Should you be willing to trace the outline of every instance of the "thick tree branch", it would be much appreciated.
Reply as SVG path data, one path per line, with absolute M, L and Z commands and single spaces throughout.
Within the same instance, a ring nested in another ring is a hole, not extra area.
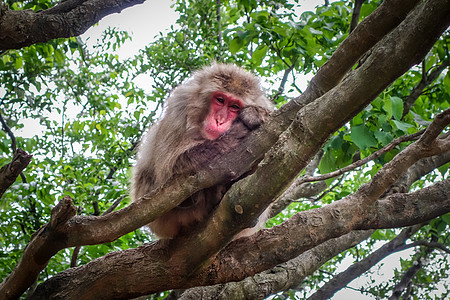
M 349 120 L 384 89 L 392 81 L 421 59 L 439 36 L 447 27 L 449 22 L 450 2 L 446 1 L 435 1 L 425 2 L 411 13 L 400 26 L 385 37 L 384 41 L 376 46 L 371 55 L 362 66 L 351 73 L 343 82 L 316 101 L 305 106 L 300 110 L 297 117 L 283 134 L 275 145 L 266 155 L 264 160 L 254 174 L 240 181 L 230 189 L 216 212 L 217 219 L 212 219 L 210 224 L 197 240 L 192 240 L 193 245 L 210 236 L 214 236 L 214 232 L 223 231 L 233 235 L 243 228 L 252 226 L 252 219 L 247 216 L 260 214 L 278 194 L 282 190 L 287 186 L 327 139 L 329 135 Z M 371 198 L 366 200 L 372 202 L 376 200 L 393 181 L 379 177 L 376 182 L 366 187 L 370 192 Z M 400 175 L 410 166 L 406 163 L 395 170 L 391 170 L 396 177 Z M 215 243 L 225 245 L 229 240 L 230 236 L 216 238 Z M 255 146 L 264 148 L 260 140 L 250 138 Z M 414 39 L 405 39 L 408 31 L 413 33 Z M 419 157 L 408 157 L 411 163 L 415 162 Z M 442 25 L 430 20 L 436 21 L 436 17 L 442 20 Z M 243 212 L 242 216 L 236 214 L 235 208 Z M 269 127 L 274 123 L 270 122 L 263 127 Z M 434 31 L 434 39 L 429 36 Z M 420 153 L 420 149 L 415 149 L 415 153 Z M 420 29 L 416 28 L 417 23 L 421 25 Z M 241 195 L 245 191 L 245 200 Z M 320 120 L 315 116 L 322 115 Z M 364 84 L 371 81 L 370 85 Z M 428 141 L 423 141 L 424 146 Z M 201 256 L 200 252 L 195 253 Z
M 342 288 L 390 254 L 409 248 L 423 245 L 429 247 L 439 248 L 446 252 L 450 253 L 450 250 L 446 249 L 442 244 L 433 243 L 429 243 L 425 241 L 417 241 L 410 244 L 406 244 L 406 240 L 419 229 L 420 226 L 415 226 L 404 229 L 398 236 L 364 259 L 351 265 L 348 269 L 334 277 L 312 295 L 309 299 L 322 299 L 329 298 Z M 414 182 L 424 175 L 430 172 L 436 168 L 446 163 L 450 160 L 450 150 L 440 155 L 422 159 L 409 168 L 407 172 L 388 190 L 392 192 L 386 194 L 402 192 L 407 192 L 412 184 Z
M 0 291 L 1 299 L 17 299 L 36 279 L 41 270 L 47 265 L 49 258 L 59 251 L 61 242 L 57 240 L 59 236 L 52 233 L 65 225 L 69 219 L 75 215 L 76 211 L 70 200 L 66 202 L 62 202 L 51 210 L 51 221 L 45 226 L 40 229 L 33 235 L 32 240 L 24 250 L 23 256 L 18 264 L 11 274 L 0 284 Z M 50 244 L 47 239 L 51 240 Z M 37 238 L 40 236 L 45 238 Z
M 198 272 L 190 278 L 185 277 L 191 272 L 183 268 L 183 263 L 175 258 L 176 254 L 160 242 L 124 251 L 111 253 L 86 265 L 68 270 L 53 277 L 37 288 L 31 299 L 40 299 L 44 296 L 54 299 L 117 299 L 136 296 L 176 288 L 187 288 L 200 285 L 209 285 L 239 280 L 263 270 L 288 260 L 327 240 L 358 229 L 392 228 L 400 226 L 393 220 L 400 219 L 401 225 L 408 226 L 429 220 L 450 211 L 450 179 L 441 182 L 417 192 L 405 195 L 392 195 L 363 211 L 349 199 L 336 202 L 326 207 L 300 213 L 289 220 L 283 225 L 262 231 L 251 237 L 239 239 L 228 246 Z M 109 290 L 100 288 L 108 283 Z M 187 255 L 184 260 L 190 260 Z
M 420 1 L 416 0 L 411 1 L 403 0 L 398 1 L 385 1 L 371 14 L 361 22 L 341 44 L 331 57 L 319 70 L 313 78 L 304 93 L 293 101 L 288 104 L 282 112 L 290 116 L 291 120 L 293 117 L 291 108 L 297 106 L 301 107 L 304 105 L 313 101 L 324 94 L 337 85 L 366 52 L 368 51 L 386 35 L 402 22 L 407 15 Z
M 438 167 L 450 161 L 450 150 L 439 155 L 421 159 L 410 168 L 409 168 L 407 172 L 400 177 L 395 184 L 388 189 L 385 194 L 399 193 L 403 193 L 408 192 L 410 187 L 413 183 L 424 175 L 427 174 Z
M 338 233 L 346 230 L 347 226 L 353 227 L 348 223 L 340 223 L 339 218 L 345 218 L 344 214 L 351 220 L 358 222 L 359 216 L 366 215 L 362 218 L 369 218 L 366 214 L 367 210 L 370 210 L 371 205 L 383 192 L 383 188 L 385 189 L 391 185 L 404 171 L 422 155 L 427 156 L 450 150 L 450 139 L 445 139 L 445 141 L 437 141 L 437 144 L 442 144 L 446 146 L 444 147 L 429 142 L 428 138 L 424 137 L 417 142 L 411 145 L 393 159 L 390 163 L 385 165 L 378 173 L 372 182 L 362 187 L 354 194 L 347 197 L 349 207 L 334 208 L 335 205 L 339 206 L 346 201 L 342 200 L 337 205 L 337 203 L 318 209 L 316 213 L 309 216 L 309 218 L 305 216 L 299 219 L 295 216 L 286 222 L 286 227 L 290 224 L 297 224 L 298 221 L 304 226 L 303 230 L 295 231 L 286 236 L 286 241 L 291 240 L 299 239 L 299 243 L 295 249 L 305 247 L 307 243 L 322 242 L 321 236 L 324 234 L 328 235 L 336 229 Z M 396 213 L 400 215 L 399 208 L 392 207 L 390 212 L 385 212 L 385 220 L 381 222 L 373 220 L 377 224 L 384 223 L 388 223 L 392 226 L 396 223 L 400 226 L 412 225 L 403 222 L 402 218 L 397 216 Z M 226 205 L 224 200 L 214 215 L 211 221 L 208 225 L 214 228 L 215 224 L 223 222 L 228 230 L 233 230 L 232 226 L 233 222 L 228 223 L 218 217 L 227 214 L 224 212 L 220 213 L 220 209 Z M 450 110 L 448 110 L 444 116 L 438 119 L 435 126 L 430 127 L 424 136 L 432 135 L 436 132 L 434 129 L 444 126 L 442 120 L 450 118 Z M 251 257 L 243 262 L 247 271 L 251 270 L 252 263 L 250 259 L 254 259 L 258 264 L 253 271 L 257 272 L 265 269 L 259 258 Z M 288 249 L 289 245 L 280 245 L 284 252 L 274 254 L 269 261 L 276 261 L 285 255 L 284 260 L 291 259 Z M 319 231 L 313 230 L 309 235 L 312 235 L 308 239 L 308 226 L 302 224 L 308 224 L 317 227 L 325 226 Z M 437 195 L 437 197 L 443 198 L 448 198 L 447 190 L 443 195 Z M 421 214 L 417 213 L 417 219 L 419 223 L 425 220 L 419 218 Z M 279 245 L 279 241 L 273 241 L 272 247 Z M 200 235 L 206 238 L 203 234 L 209 232 L 208 227 Z M 265 247 L 257 242 L 253 242 L 259 247 Z M 279 234 L 288 234 L 280 229 Z M 393 220 L 389 220 L 387 216 L 391 216 Z M 254 248 L 255 254 L 260 252 Z M 284 226 L 280 226 L 273 229 L 280 228 L 284 228 Z M 446 213 L 445 208 L 441 213 Z M 303 239 L 298 237 L 303 236 L 306 235 Z M 268 242 L 266 236 L 264 242 Z M 215 228 L 220 231 L 222 228 Z M 236 273 L 236 270 L 229 272 Z M 405 209 L 403 205 L 401 209 Z M 372 227 L 364 227 L 367 229 Z
M 282 291 L 300 284 L 306 277 L 310 275 L 326 262 L 338 254 L 356 245 L 370 236 L 373 232 L 373 229 L 368 231 L 355 231 L 335 239 L 329 240 L 285 263 L 279 265 L 274 268 L 243 280 L 239 282 L 235 282 L 205 287 L 198 287 L 186 290 L 178 299 L 180 300 L 199 299 L 264 299 L 271 294 Z
M 367 270 L 384 257 L 390 254 L 393 247 L 391 242 L 397 243 L 394 240 L 382 247 L 387 251 L 381 252 L 375 252 L 364 260 L 354 264 L 348 269 L 331 280 L 322 287 L 317 295 L 318 299 L 322 299 L 327 298 L 323 295 L 329 295 L 329 297 L 361 274 L 363 274 L 357 270 Z M 408 169 L 408 170 L 393 186 L 389 188 L 390 192 L 386 193 L 383 197 L 388 194 L 408 191 L 411 184 L 426 174 L 450 161 L 450 150 L 439 155 L 428 158 L 424 158 L 420 160 Z M 401 251 L 408 248 L 419 246 L 423 246 L 441 249 L 441 250 L 450 254 L 450 250 L 438 243 L 429 243 L 425 241 L 417 241 L 410 244 L 405 244 L 402 246 L 395 247 L 394 251 Z M 296 195 L 290 195 L 287 190 L 284 196 L 290 199 L 296 199 Z M 303 184 L 298 187 L 293 189 L 293 191 L 303 191 L 305 184 Z M 278 278 L 278 281 L 284 282 L 283 278 Z M 228 284 L 221 286 L 223 290 Z M 203 288 L 194 288 L 198 291 Z M 271 270 L 272 274 L 277 268 Z M 205 286 L 206 291 L 210 289 Z M 278 208 L 277 211 L 282 210 Z M 323 288 L 324 292 L 321 291 Z M 289 276 L 286 280 L 290 278 Z
M 60 3 L 53 7 L 46 10 L 35 12 L 31 10 L 19 10 L 21 11 L 10 10 L 6 4 L 2 2 L 0 4 L 0 50 L 17 49 L 40 42 L 46 42 L 52 39 L 77 36 L 83 33 L 94 24 L 107 15 L 120 12 L 124 9 L 134 5 L 143 3 L 146 0 L 68 0 Z

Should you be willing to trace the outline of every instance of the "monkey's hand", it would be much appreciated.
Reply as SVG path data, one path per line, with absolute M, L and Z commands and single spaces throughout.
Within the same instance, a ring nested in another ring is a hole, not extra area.
M 270 111 L 264 108 L 257 106 L 246 106 L 240 112 L 238 117 L 242 122 L 248 129 L 253 130 L 257 128 L 268 119 L 268 118 Z

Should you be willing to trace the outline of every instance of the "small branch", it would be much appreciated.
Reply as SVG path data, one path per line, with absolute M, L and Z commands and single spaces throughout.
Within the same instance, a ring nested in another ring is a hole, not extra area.
M 386 163 L 374 177 L 371 182 L 360 188 L 355 194 L 359 194 L 359 193 L 367 195 L 364 202 L 365 205 L 369 205 L 377 200 L 412 164 L 416 163 L 419 159 L 443 153 L 450 150 L 450 137 L 442 139 L 437 138 L 442 131 L 450 122 L 450 109 L 448 109 L 443 112 L 438 114 L 430 125 L 425 131 L 418 141 L 410 145 L 397 155 L 390 162 Z
M 0 114 L 0 123 L 2 124 L 3 130 L 7 133 L 11 140 L 11 147 L 13 151 L 13 153 L 15 153 L 17 149 L 15 136 L 14 135 L 4 119 L 1 113 Z
M 271 98 L 270 100 L 273 102 L 283 93 L 285 85 L 287 81 L 289 73 L 292 71 L 295 65 L 295 62 L 284 71 L 284 74 L 279 87 L 276 94 L 272 97 Z
M 11 140 L 11 147 L 15 156 L 17 149 L 16 139 L 14 135 L 5 121 L 1 113 L 0 114 L 0 123 L 2 124 L 3 128 L 3 129 L 9 136 Z M 22 171 L 19 174 L 21 178 L 23 183 L 26 183 L 27 181 L 25 176 Z M 3 194 L 0 194 L 0 199 L 2 195 Z M 2 101 L 3 103 L 3 98 Z
M 430 248 L 439 249 L 447 253 L 448 254 L 450 254 L 450 249 L 446 247 L 441 243 L 435 242 L 422 241 L 424 240 L 420 241 L 416 241 L 412 243 L 412 246 L 424 246 Z
M 411 141 L 415 140 L 423 134 L 425 130 L 420 131 L 413 134 L 407 135 L 402 136 L 392 141 L 387 145 L 381 149 L 373 153 L 367 157 L 361 160 L 359 160 L 345 167 L 335 171 L 325 174 L 317 176 L 305 176 L 298 179 L 300 183 L 316 181 L 321 181 L 342 175 L 343 174 L 352 170 L 380 157 L 383 154 L 388 152 L 400 144 L 407 141 Z
M 216 0 L 216 17 L 218 24 L 218 26 L 217 41 L 220 46 L 222 42 L 222 29 L 220 8 L 221 8 L 221 2 L 220 0 Z
M 353 10 L 351 22 L 349 30 L 349 33 L 351 33 L 356 27 L 358 25 L 361 8 L 365 0 L 356 0 L 355 3 Z
M 426 87 L 436 80 L 439 76 L 450 64 L 450 59 L 443 62 L 427 75 L 427 73 L 425 70 L 425 64 L 422 64 L 422 78 L 418 85 L 413 89 L 403 102 L 403 112 L 402 119 L 409 112 L 411 108 L 414 104 L 418 97 L 422 95 Z
M 0 170 L 0 199 L 6 190 L 14 183 L 16 179 L 23 170 L 27 167 L 31 160 L 32 156 L 23 150 L 19 148 L 17 149 L 11 162 L 11 163 L 4 165 Z
M 329 299 L 338 291 L 348 285 L 351 281 L 360 276 L 383 259 L 396 252 L 404 250 L 406 246 L 405 242 L 416 232 L 420 229 L 421 225 L 403 229 L 402 232 L 389 242 L 385 244 L 381 247 L 362 260 L 352 264 L 349 268 L 335 276 L 308 298 L 308 300 L 312 300 Z
M 403 142 L 415 140 L 426 131 L 422 130 L 413 134 L 402 136 L 392 141 L 387 145 L 381 149 L 373 153 L 369 156 L 361 160 L 361 159 L 345 167 L 330 173 L 317 176 L 312 176 L 307 174 L 312 174 L 311 172 L 307 173 L 303 177 L 297 178 L 294 182 L 274 203 L 271 208 L 270 216 L 274 216 L 284 209 L 289 204 L 297 199 L 305 197 L 309 197 L 312 195 L 316 195 L 315 191 L 326 189 L 326 183 L 318 183 L 314 185 L 306 186 L 304 184 L 309 182 L 322 181 L 339 176 L 378 158 L 383 154 L 391 150 Z M 320 160 L 314 159 L 312 162 L 316 161 L 317 165 Z

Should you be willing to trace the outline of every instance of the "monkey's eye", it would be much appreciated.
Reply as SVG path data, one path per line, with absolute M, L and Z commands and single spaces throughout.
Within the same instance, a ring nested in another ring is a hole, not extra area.
M 231 108 L 236 110 L 240 110 L 240 107 L 237 105 L 235 104 L 230 106 Z
M 224 100 L 222 97 L 218 97 L 216 98 L 218 102 L 224 104 L 225 101 Z

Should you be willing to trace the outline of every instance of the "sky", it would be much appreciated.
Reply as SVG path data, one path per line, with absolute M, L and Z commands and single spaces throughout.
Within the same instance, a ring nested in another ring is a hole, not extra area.
M 131 56 L 136 54 L 138 50 L 144 48 L 148 43 L 152 41 L 155 35 L 168 29 L 174 24 L 178 16 L 176 12 L 171 7 L 174 1 L 164 0 L 146 0 L 143 4 L 134 6 L 126 9 L 120 13 L 109 15 L 102 19 L 97 26 L 91 28 L 82 35 L 83 39 L 89 38 L 94 42 L 100 35 L 108 26 L 115 27 L 128 31 L 132 36 L 133 40 L 122 47 L 118 55 Z M 318 4 L 323 4 L 324 0 L 305 0 L 301 2 L 301 11 L 313 10 Z

